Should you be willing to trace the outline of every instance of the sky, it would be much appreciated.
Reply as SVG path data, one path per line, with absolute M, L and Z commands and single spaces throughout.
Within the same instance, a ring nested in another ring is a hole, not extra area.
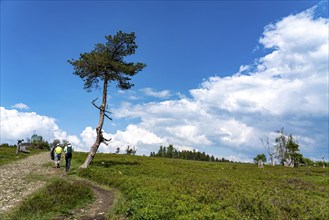
M 90 101 L 103 96 L 100 89 L 89 92 L 83 89 L 83 81 L 73 73 L 73 67 L 66 61 L 79 58 L 80 53 L 90 52 L 97 43 L 105 43 L 105 35 L 115 35 L 120 30 L 127 33 L 135 32 L 138 48 L 134 54 L 126 59 L 130 61 L 144 63 L 148 66 L 131 79 L 135 86 L 129 90 L 121 91 L 112 83 L 109 88 L 108 104 L 113 121 L 106 120 L 103 128 L 105 138 L 113 138 L 108 146 L 101 144 L 99 152 L 114 152 L 118 146 L 123 151 L 127 145 L 136 148 L 139 155 L 147 155 L 163 146 L 174 145 L 175 149 L 205 152 L 216 157 L 245 162 L 251 161 L 258 154 L 266 152 L 259 138 L 268 138 L 273 146 L 277 131 L 284 127 L 286 134 L 292 134 L 300 146 L 300 150 L 303 155 L 314 160 L 329 159 L 329 125 L 328 35 L 328 1 L 246 1 L 1 1 L 1 71 L 0 108 L 1 112 L 0 143 L 16 144 L 18 139 L 28 139 L 35 132 L 51 143 L 54 139 L 69 140 L 78 151 L 88 151 L 95 140 L 95 128 L 98 123 L 99 113 Z

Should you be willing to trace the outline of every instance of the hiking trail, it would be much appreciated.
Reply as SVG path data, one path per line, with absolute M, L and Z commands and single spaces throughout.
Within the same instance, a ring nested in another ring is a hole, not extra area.
M 46 184 L 45 178 L 57 176 L 71 182 L 78 181 L 82 182 L 92 189 L 95 197 L 95 201 L 83 208 L 72 210 L 72 218 L 59 217 L 55 220 L 68 219 L 90 220 L 93 219 L 101 220 L 106 219 L 106 214 L 108 210 L 113 204 L 114 196 L 114 192 L 106 189 L 90 181 L 80 178 L 66 175 L 65 168 L 65 161 L 61 161 L 61 169 L 53 168 L 53 161 L 50 158 L 49 152 L 43 152 L 38 154 L 30 156 L 24 159 L 0 166 L 0 215 L 10 210 L 16 206 L 27 196 L 32 194 L 41 188 Z M 48 166 L 50 162 L 52 166 Z

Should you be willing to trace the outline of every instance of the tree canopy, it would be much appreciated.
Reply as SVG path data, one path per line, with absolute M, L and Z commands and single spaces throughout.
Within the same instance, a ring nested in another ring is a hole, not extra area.
M 254 158 L 254 162 L 257 163 L 261 160 L 262 162 L 266 162 L 267 160 L 266 155 L 264 154 L 259 154 Z
M 130 89 L 134 85 L 130 81 L 132 77 L 144 68 L 146 64 L 138 62 L 128 62 L 124 60 L 124 57 L 134 54 L 138 46 L 135 41 L 136 37 L 134 32 L 130 33 L 130 34 L 119 31 L 116 35 L 112 36 L 112 35 L 105 36 L 107 41 L 105 44 L 99 43 L 95 45 L 95 49 L 88 53 L 84 53 L 80 54 L 80 58 L 77 60 L 72 59 L 67 61 L 74 66 L 74 74 L 83 79 L 84 83 L 84 88 L 88 91 L 95 87 L 99 87 L 99 82 L 103 81 L 113 81 L 117 82 L 117 87 L 121 89 Z

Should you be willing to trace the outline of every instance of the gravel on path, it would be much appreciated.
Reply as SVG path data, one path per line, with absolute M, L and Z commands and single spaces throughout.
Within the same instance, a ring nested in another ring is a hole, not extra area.
M 50 156 L 49 152 L 43 152 L 38 154 L 32 155 L 24 159 L 16 161 L 15 162 L 0 166 L 0 214 L 10 209 L 19 203 L 26 196 L 34 192 L 45 185 L 46 182 L 38 180 L 32 181 L 27 177 L 32 174 L 39 175 L 45 175 L 53 173 L 55 169 L 44 164 L 51 162 Z

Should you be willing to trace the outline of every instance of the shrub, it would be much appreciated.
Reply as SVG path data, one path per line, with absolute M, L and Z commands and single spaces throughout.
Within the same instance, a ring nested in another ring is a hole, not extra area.
M 70 215 L 70 210 L 77 207 L 81 207 L 85 204 L 92 201 L 93 197 L 93 193 L 92 190 L 80 182 L 71 183 L 60 179 L 56 179 L 39 191 L 23 201 L 21 205 L 15 209 L 12 213 L 8 215 L 8 219 L 53 219 L 51 218 L 57 215 L 68 216 Z

